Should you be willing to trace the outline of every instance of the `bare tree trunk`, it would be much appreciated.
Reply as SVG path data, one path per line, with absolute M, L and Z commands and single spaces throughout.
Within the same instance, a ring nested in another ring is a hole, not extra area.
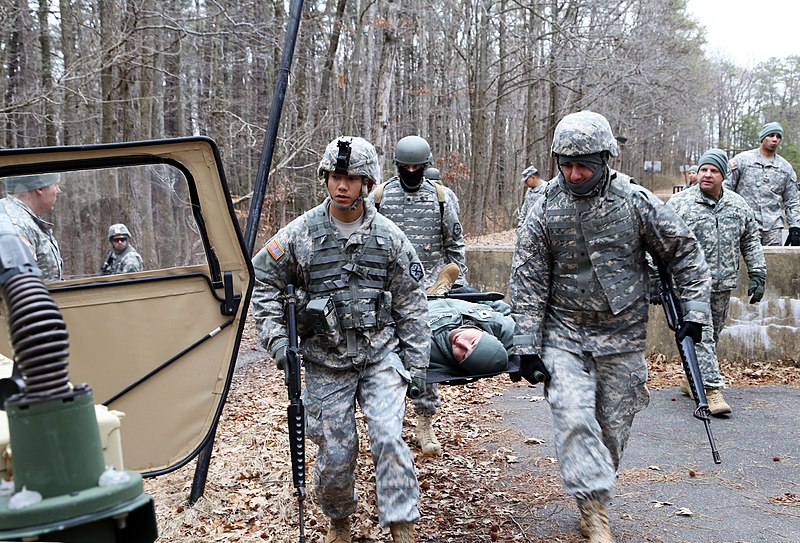
M 347 0 L 337 0 L 336 11 L 333 22 L 332 31 L 330 35 L 322 69 L 322 80 L 320 90 L 320 100 L 316 107 L 324 107 L 328 105 L 331 94 L 332 96 L 331 88 L 333 77 L 333 73 L 335 58 L 339 43 L 343 22 L 343 18 Z
M 63 144 L 72 145 L 79 142 L 77 123 L 82 116 L 80 112 L 80 103 L 77 97 L 76 86 L 73 79 L 77 69 L 76 63 L 77 43 L 75 19 L 76 15 L 73 9 L 73 3 L 68 0 L 59 0 L 61 43 L 61 50 L 64 65 L 63 70 L 65 75 L 63 79 L 64 93 L 64 99 L 61 109 L 61 121 Z M 76 1 L 75 8 L 80 8 L 80 3 Z
M 386 23 L 383 29 L 383 39 L 380 63 L 377 76 L 378 84 L 375 102 L 375 119 L 373 125 L 372 142 L 375 146 L 378 153 L 379 159 L 388 153 L 390 146 L 388 138 L 390 123 L 390 107 L 389 100 L 394 78 L 394 70 L 397 54 L 397 43 L 395 37 L 396 27 L 397 5 L 393 0 L 388 0 L 386 8 Z
M 39 0 L 38 18 L 39 26 L 39 39 L 41 54 L 41 86 L 44 93 L 52 94 L 54 90 L 52 61 L 51 38 L 48 21 L 49 9 L 49 2 L 46 0 Z M 53 146 L 57 144 L 57 138 L 55 109 L 53 105 L 53 100 L 44 100 L 44 144 L 48 146 Z
M 101 122 L 101 142 L 114 142 L 117 135 L 116 127 L 117 123 L 115 100 L 115 90 L 114 71 L 116 60 L 116 48 L 115 37 L 119 32 L 119 26 L 116 14 L 118 7 L 114 0 L 99 0 L 98 4 L 100 19 L 100 37 L 101 59 L 100 77 L 101 85 L 101 107 L 102 111 Z
M 488 29 L 486 23 L 488 16 L 484 10 L 479 8 L 473 15 L 473 47 L 470 53 L 471 71 L 469 94 L 471 145 L 472 152 L 469 161 L 470 181 L 468 185 L 467 202 L 461 207 L 467 211 L 462 222 L 466 232 L 473 233 L 482 231 L 485 213 L 484 205 L 486 192 L 487 163 L 490 155 L 485 142 L 490 141 L 488 122 L 486 112 L 489 74 L 487 63 L 488 48 L 487 43 L 491 38 L 487 35 Z M 482 204 L 469 205 L 478 202 Z

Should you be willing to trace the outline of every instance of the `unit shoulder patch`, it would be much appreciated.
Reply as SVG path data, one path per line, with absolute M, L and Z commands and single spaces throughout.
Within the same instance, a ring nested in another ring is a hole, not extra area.
M 423 279 L 424 275 L 423 267 L 422 267 L 421 263 L 417 262 L 411 262 L 409 266 L 409 276 L 417 282 L 419 282 Z

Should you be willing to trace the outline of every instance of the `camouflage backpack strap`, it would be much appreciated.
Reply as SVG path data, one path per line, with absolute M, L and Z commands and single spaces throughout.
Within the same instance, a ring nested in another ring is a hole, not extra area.
M 379 210 L 382 197 L 386 183 L 385 182 L 375 186 L 373 190 L 374 198 L 374 204 L 377 210 Z

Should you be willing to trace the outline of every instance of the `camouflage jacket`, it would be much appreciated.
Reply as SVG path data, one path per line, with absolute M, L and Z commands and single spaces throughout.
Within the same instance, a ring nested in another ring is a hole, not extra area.
M 435 186 L 430 180 L 425 179 L 419 190 L 413 193 L 405 192 L 398 177 L 394 176 L 385 184 L 379 208 L 380 213 L 395 222 L 406 235 L 414 247 L 425 269 L 425 287 L 432 286 L 444 266 L 452 262 L 459 266 L 461 273 L 456 283 L 465 285 L 465 276 L 467 271 L 464 240 L 462 226 L 459 219 L 460 207 L 457 197 L 451 189 L 443 186 L 445 194 L 444 208 L 440 209 Z M 369 200 L 374 203 L 374 192 L 369 195 Z
M 534 188 L 526 187 L 523 203 L 517 215 L 518 221 L 518 227 L 521 227 L 528 213 L 536 200 L 544 194 L 548 182 L 543 180 L 538 186 Z
M 761 155 L 757 148 L 737 154 L 729 163 L 731 169 L 730 176 L 724 181 L 724 185 L 743 197 L 753 210 L 760 229 L 763 231 L 784 228 L 784 211 L 789 227 L 800 227 L 800 196 L 798 196 L 797 177 L 790 164 L 777 154 L 770 159 Z
M 42 274 L 42 281 L 47 282 L 59 281 L 63 279 L 63 264 L 60 249 L 52 231 L 53 224 L 39 217 L 23 202 L 12 195 L 5 197 L 1 201 L 22 241 L 30 250 Z
M 449 366 L 458 367 L 458 363 L 453 356 L 449 334 L 458 327 L 469 324 L 491 334 L 501 341 L 508 351 L 512 348 L 515 324 L 510 315 L 510 306 L 501 301 L 472 302 L 450 298 L 442 298 L 429 300 L 429 320 L 431 328 L 431 365 Z
M 723 189 L 719 199 L 715 201 L 703 193 L 697 185 L 676 194 L 667 202 L 681 217 L 693 231 L 703 251 L 710 270 L 712 281 L 712 292 L 733 290 L 738 285 L 740 255 L 744 257 L 749 273 L 766 273 L 766 264 L 758 226 L 752 210 L 741 196 L 730 190 Z
M 113 250 L 109 252 L 100 270 L 100 275 L 111 275 L 136 272 L 144 270 L 143 260 L 139 253 L 129 244 L 120 254 L 115 254 Z
M 597 195 L 578 198 L 562 187 L 563 179 L 549 184 L 544 197 L 537 200 L 520 230 L 510 276 L 510 297 L 516 327 L 515 354 L 538 354 L 544 344 L 577 353 L 589 352 L 602 355 L 644 350 L 649 303 L 649 282 L 645 253 L 652 252 L 665 262 L 673 277 L 686 320 L 710 325 L 710 276 L 703 254 L 692 232 L 672 209 L 625 175 L 612 170 Z M 583 291 L 590 287 L 598 294 L 589 296 Z M 579 239 L 588 240 L 582 246 L 575 241 Z
M 386 263 L 388 291 L 391 295 L 391 322 L 378 330 L 362 331 L 358 338 L 361 348 L 360 359 L 352 360 L 344 355 L 342 345 L 332 347 L 320 337 L 310 334 L 304 335 L 301 347 L 304 362 L 317 364 L 333 368 L 345 368 L 382 361 L 389 352 L 398 352 L 406 368 L 415 373 L 424 373 L 428 366 L 430 353 L 428 316 L 426 295 L 422 287 L 422 268 L 408 239 L 395 224 L 378 214 L 371 203 L 365 202 L 364 223 L 340 247 L 356 271 L 360 268 L 358 261 L 370 237 L 375 235 L 378 223 L 389 236 L 379 242 L 388 248 L 388 259 Z M 312 210 L 294 220 L 275 234 L 253 259 L 256 281 L 253 297 L 253 311 L 262 345 L 273 354 L 287 339 L 287 331 L 284 319 L 284 307 L 286 286 L 293 283 L 298 291 L 300 320 L 306 303 L 313 252 L 313 242 L 305 216 Z M 330 228 L 334 229 L 329 212 L 330 198 L 314 209 L 323 212 Z M 342 269 L 342 277 L 349 277 L 349 273 Z

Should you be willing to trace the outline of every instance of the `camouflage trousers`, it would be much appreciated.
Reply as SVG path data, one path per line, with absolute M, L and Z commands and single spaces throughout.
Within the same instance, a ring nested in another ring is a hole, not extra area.
M 412 453 L 402 437 L 402 425 L 405 412 L 405 394 L 410 377 L 397 354 L 391 353 L 383 360 L 369 364 L 364 369 L 336 370 L 308 363 L 305 370 L 306 386 L 303 394 L 307 418 L 306 426 L 308 438 L 319 447 L 314 467 L 314 485 L 316 499 L 323 513 L 330 518 L 342 518 L 352 515 L 356 511 L 355 472 L 359 448 L 359 440 L 355 418 L 356 401 L 366 419 L 371 453 L 375 470 L 377 505 L 380 524 L 386 527 L 389 523 L 415 521 L 420 517 L 417 505 L 420 492 Z
M 617 470 L 636 414 L 649 404 L 649 393 L 646 386 L 648 371 L 642 352 L 636 352 L 597 356 L 587 353 L 579 355 L 546 345 L 542 352 L 542 359 L 552 378 L 545 388 L 545 396 L 551 408 L 555 434 L 555 445 L 563 484 L 566 490 L 580 501 L 595 500 L 606 502 L 611 498 Z
M 716 347 L 718 343 L 720 334 L 727 318 L 730 303 L 731 291 L 711 292 L 710 302 L 712 317 L 712 326 L 703 326 L 701 343 L 695 345 L 698 363 L 703 382 L 704 388 L 719 389 L 724 387 L 724 380 L 721 376 Z
M 783 229 L 777 228 L 778 229 L 766 230 L 760 230 L 761 240 L 761 246 L 779 246 L 783 245 Z
M 423 393 L 418 397 L 412 400 L 412 404 L 417 415 L 434 415 L 441 404 L 441 402 L 438 391 L 438 384 L 434 383 L 427 385 Z

